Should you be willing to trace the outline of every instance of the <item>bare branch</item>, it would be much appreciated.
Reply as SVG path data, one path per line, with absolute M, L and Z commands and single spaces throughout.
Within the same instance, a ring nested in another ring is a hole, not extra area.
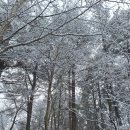
M 100 0 L 98 0 L 98 1 L 94 3 L 86 9 L 83 11 L 78 15 L 68 21 L 67 21 L 52 31 L 47 34 L 43 36 L 30 41 L 25 43 L 22 43 L 14 45 L 10 45 L 1 50 L 0 53 L 1 54 L 9 50 L 10 49 L 21 46 L 29 45 L 30 44 L 38 41 L 45 38 L 46 37 L 50 35 L 54 32 L 61 28 L 65 25 L 71 22 L 76 19 L 80 16 L 82 15 L 94 6 L 98 4 L 98 3 L 102 1 Z
M 2 44 L 6 41 L 10 40 L 10 39 L 20 31 L 26 27 L 26 26 L 30 24 L 38 18 L 40 17 L 38 16 L 41 16 L 51 3 L 55 1 L 55 0 L 54 1 L 50 1 L 41 13 L 32 20 L 31 21 L 27 23 L 16 31 L 9 37 L 3 40 L 1 43 Z
M 57 36 L 62 36 L 60 37 L 65 36 L 69 36 L 67 35 L 74 36 L 79 36 L 83 37 L 90 36 L 94 36 L 98 35 L 98 36 L 103 34 L 76 34 L 72 33 L 62 34 L 58 34 L 52 33 L 52 35 Z
M 121 1 L 108 0 L 105 1 L 107 2 L 111 2 L 121 4 L 126 4 L 130 5 L 130 3 L 129 2 Z

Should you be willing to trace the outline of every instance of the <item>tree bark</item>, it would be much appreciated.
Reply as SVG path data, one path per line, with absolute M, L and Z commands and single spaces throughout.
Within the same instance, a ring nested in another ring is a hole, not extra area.
M 100 113 L 101 123 L 101 128 L 104 129 L 105 127 L 104 117 L 103 113 L 102 104 L 102 99 L 100 87 L 99 82 L 97 84 L 98 88 L 98 92 L 99 102 Z
M 60 130 L 60 124 L 61 120 L 60 122 L 61 118 L 61 104 L 62 90 L 63 85 L 62 81 L 62 77 L 61 75 L 60 79 L 59 83 L 60 82 L 59 95 L 58 109 L 58 115 L 57 124 L 58 122 L 57 126 L 57 130 Z
M 92 93 L 93 99 L 94 111 L 95 111 L 94 114 L 94 118 L 95 122 L 94 120 L 95 130 L 99 130 L 98 124 L 98 120 L 97 109 L 96 104 L 95 93 L 93 89 Z
M 69 107 L 69 129 L 71 130 L 72 128 L 72 111 L 71 113 L 72 106 L 72 102 L 71 97 L 72 93 L 71 92 L 71 88 L 70 75 L 71 71 L 69 69 L 68 76 L 68 83 L 69 97 L 69 105 L 68 103 Z
M 72 72 L 72 130 L 77 130 L 77 123 L 76 110 L 75 97 L 75 68 L 74 70 L 75 66 L 76 65 L 73 65 Z
M 31 94 L 28 98 L 27 107 L 27 117 L 26 130 L 30 130 L 31 118 L 32 114 L 32 110 L 34 97 L 34 93 L 36 85 L 36 81 L 37 73 L 36 74 L 37 69 L 37 65 L 36 65 L 34 70 L 33 73 L 33 81 L 32 85 Z
M 54 70 L 52 70 L 50 75 L 49 78 L 48 83 L 49 81 L 48 90 L 47 95 L 48 93 L 47 98 L 47 106 L 45 115 L 44 120 L 44 124 L 45 130 L 48 130 L 50 117 L 50 113 L 51 109 L 50 111 L 51 107 L 51 94 L 52 84 L 53 80 Z

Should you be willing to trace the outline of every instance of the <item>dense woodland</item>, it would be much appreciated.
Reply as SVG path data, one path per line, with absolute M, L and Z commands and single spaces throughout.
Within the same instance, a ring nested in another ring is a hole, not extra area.
M 0 130 L 130 130 L 130 0 L 45 0 L 0 0 Z

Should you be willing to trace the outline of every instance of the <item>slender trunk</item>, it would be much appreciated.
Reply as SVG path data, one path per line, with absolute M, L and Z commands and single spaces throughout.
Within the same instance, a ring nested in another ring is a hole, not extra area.
M 32 85 L 31 94 L 29 98 L 28 96 L 27 109 L 27 117 L 26 130 L 30 130 L 31 118 L 32 114 L 32 110 L 34 97 L 34 93 L 36 85 L 36 81 L 37 73 L 36 74 L 37 69 L 37 65 L 36 64 L 35 69 L 33 73 L 33 81 Z
M 102 104 L 102 100 L 100 99 L 102 99 L 100 87 L 99 83 L 98 81 L 97 87 L 98 85 L 98 90 L 99 104 L 100 111 L 101 125 L 101 129 L 104 129 L 105 127 L 104 117 L 103 113 Z
M 32 95 L 29 99 L 28 97 L 27 110 L 27 117 L 26 130 L 30 130 L 31 119 L 32 111 L 33 101 L 33 97 Z
M 51 125 L 50 130 L 53 130 L 53 122 L 54 112 L 52 111 L 53 114 L 52 115 L 50 121 L 51 119 L 50 123 L 50 127 Z
M 108 89 L 107 96 L 107 100 L 108 104 L 109 114 L 110 121 L 113 125 L 115 129 L 116 130 L 117 130 L 116 123 L 115 122 L 114 111 L 113 104 L 114 106 L 113 101 L 113 100 L 111 96 L 112 94 L 112 88 L 111 84 L 109 85 L 107 85 L 107 91 Z
M 51 73 L 49 77 L 49 81 L 48 79 L 49 83 L 48 90 L 47 95 L 48 93 L 47 98 L 47 106 L 45 115 L 44 120 L 44 122 L 45 130 L 48 130 L 49 125 L 50 115 L 51 109 L 50 111 L 51 107 L 51 91 L 52 87 L 53 77 L 54 72 L 52 70 Z
M 76 111 L 75 97 L 75 72 L 74 67 L 76 66 L 73 66 L 72 71 L 72 130 L 77 130 L 77 124 Z
M 119 111 L 118 102 L 114 101 L 114 103 L 113 101 L 115 114 L 117 121 L 117 123 L 120 127 L 122 124 L 122 122 Z
M 96 103 L 95 94 L 93 90 L 92 94 L 93 98 L 93 103 L 95 112 L 94 115 L 94 119 L 95 121 L 94 122 L 95 130 L 99 130 L 98 123 L 98 119 L 97 110 Z
M 54 130 L 57 130 L 56 119 L 56 114 L 53 106 L 54 116 Z
M 69 129 L 72 130 L 72 112 L 71 111 L 72 107 L 71 94 L 72 96 L 71 92 L 71 88 L 70 75 L 70 71 L 69 69 L 68 76 L 68 83 L 69 97 Z
M 9 130 L 12 130 L 14 126 L 16 119 L 18 113 L 20 109 L 18 109 L 15 114 L 13 120 L 13 122 Z
M 54 101 L 52 101 L 51 104 L 50 112 L 49 116 L 50 122 L 50 129 L 53 130 L 57 130 L 56 125 L 56 117 L 55 110 Z M 52 100 L 52 95 L 51 98 Z
M 62 83 L 62 77 L 61 75 L 60 82 L 59 95 L 59 100 L 58 113 L 58 119 L 56 120 L 58 120 L 57 124 L 58 122 L 57 126 L 57 130 L 61 129 L 60 128 L 60 124 L 61 110 L 61 97 L 63 84 Z
M 116 130 L 117 128 L 116 124 L 117 122 L 117 125 L 121 125 L 122 124 L 119 112 L 118 104 L 114 99 L 113 100 L 111 96 L 108 95 L 110 94 L 107 94 L 108 96 L 109 112 L 110 112 L 110 119 L 113 124 L 115 128 Z M 114 96 L 114 92 L 112 86 L 112 84 L 110 84 L 109 89 L 109 93 L 113 96 Z M 116 120 L 116 123 L 115 122 Z
M 48 130 L 49 122 L 50 109 L 51 103 L 51 85 L 52 87 L 51 83 L 49 83 L 48 94 L 47 100 L 47 104 L 46 113 L 44 119 L 45 126 L 45 130 Z

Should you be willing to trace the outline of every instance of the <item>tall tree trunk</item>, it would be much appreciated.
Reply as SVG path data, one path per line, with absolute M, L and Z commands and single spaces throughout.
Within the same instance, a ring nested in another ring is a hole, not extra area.
M 51 104 L 51 108 L 50 121 L 50 130 L 56 130 L 54 129 L 55 121 L 56 120 L 52 120 L 55 118 L 55 112 L 54 103 L 53 100 Z
M 50 82 L 49 84 L 48 91 L 47 104 L 46 113 L 44 119 L 45 126 L 45 130 L 48 130 L 49 122 L 50 109 L 51 105 L 51 88 L 52 84 Z
M 50 121 L 51 119 L 50 123 L 50 127 L 51 125 L 50 130 L 53 130 L 53 116 L 54 118 L 53 114 L 50 118 L 51 118 Z
M 37 65 L 36 65 L 34 70 L 33 73 L 33 81 L 31 90 L 31 94 L 29 98 L 28 96 L 27 109 L 27 117 L 26 130 L 30 130 L 31 118 L 32 114 L 32 110 L 34 97 L 34 93 L 36 85 L 36 80 L 37 74 L 36 70 L 37 72 Z
M 100 87 L 99 82 L 97 84 L 98 88 L 98 92 L 99 102 L 100 113 L 101 123 L 101 129 L 105 129 L 105 125 L 103 112 L 102 105 L 102 99 Z
M 54 122 L 54 127 L 53 125 L 54 129 L 55 130 L 57 130 L 56 119 L 56 114 L 54 106 L 53 107 L 54 117 L 53 115 Z
M 119 111 L 118 102 L 117 101 L 113 101 L 115 114 L 117 121 L 117 125 L 121 126 L 122 124 L 122 122 Z
M 97 109 L 96 104 L 95 93 L 93 89 L 92 93 L 93 99 L 94 111 L 95 111 L 94 114 L 94 119 L 95 121 L 94 122 L 95 130 L 99 130 L 98 124 L 98 120 Z
M 118 129 L 115 121 L 116 121 L 114 107 L 113 108 L 114 105 L 112 97 L 113 95 L 112 87 L 112 83 L 109 83 L 108 85 L 107 79 L 106 77 L 106 85 L 107 93 L 106 91 L 107 97 L 108 107 L 109 111 L 109 115 L 110 121 L 113 125 L 115 129 L 116 130 Z
M 58 115 L 57 124 L 58 122 L 57 126 L 57 130 L 60 130 L 60 124 L 61 120 L 60 122 L 61 118 L 61 97 L 63 84 L 62 81 L 62 75 L 60 78 L 60 82 L 59 95 L 59 99 L 57 100 L 59 100 L 58 104 L 59 102 L 58 107 Z
M 47 98 L 47 105 L 45 114 L 44 121 L 45 130 L 48 130 L 50 117 L 51 107 L 51 94 L 52 84 L 53 80 L 54 70 L 52 70 L 48 80 L 49 84 L 48 86 L 48 90 L 47 95 L 48 93 Z
M 72 103 L 71 96 L 72 95 L 71 90 L 71 86 L 70 75 L 71 71 L 69 69 L 68 76 L 68 83 L 69 97 L 69 129 L 72 130 L 72 109 L 71 111 L 72 107 Z
M 72 72 L 72 130 L 77 130 L 77 124 L 76 111 L 75 97 L 75 65 L 73 65 Z

